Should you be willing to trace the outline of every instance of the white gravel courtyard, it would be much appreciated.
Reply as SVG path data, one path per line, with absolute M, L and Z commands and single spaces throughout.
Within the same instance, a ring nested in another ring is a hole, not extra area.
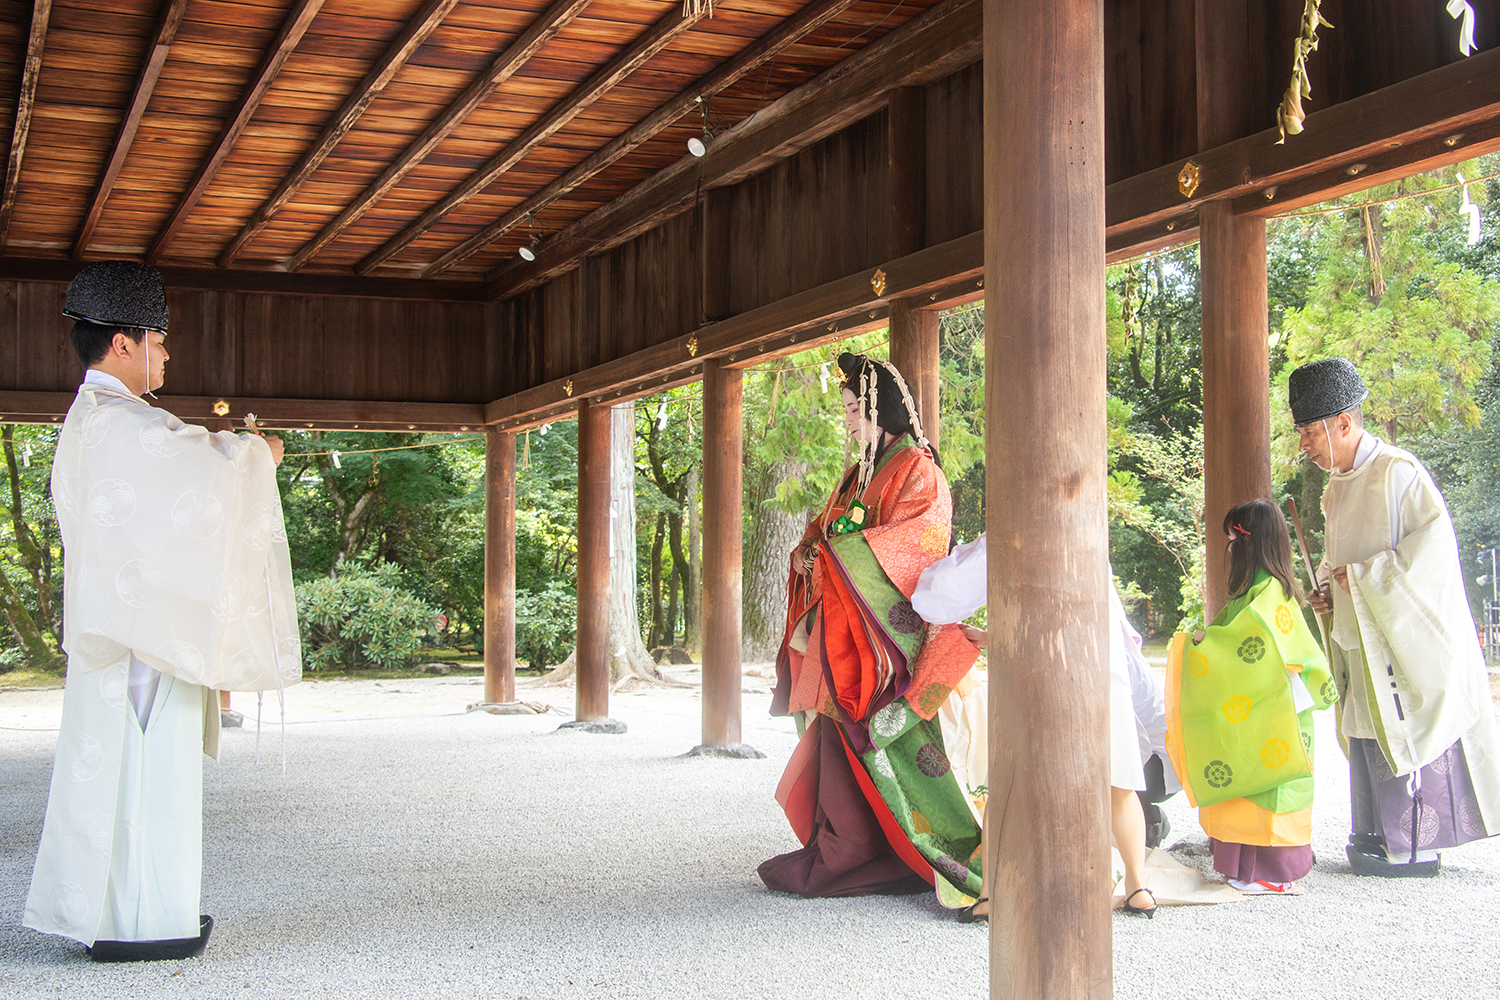
M 550 702 L 570 715 L 492 716 L 465 712 L 483 688 L 477 678 L 312 682 L 288 690 L 285 778 L 270 698 L 255 764 L 254 697 L 235 695 L 235 708 L 247 714 L 247 729 L 225 731 L 220 761 L 206 761 L 204 907 L 217 925 L 205 956 L 183 962 L 101 967 L 87 959 L 81 946 L 19 926 L 46 802 L 62 691 L 0 691 L 0 998 L 554 997 L 778 999 L 838 995 L 865 998 L 988 997 L 987 935 L 983 925 L 960 925 L 929 896 L 806 901 L 764 889 L 754 869 L 765 858 L 798 846 L 772 794 L 796 738 L 791 721 L 765 716 L 769 698 L 763 678 L 746 676 L 745 739 L 767 760 L 723 760 L 680 756 L 699 741 L 700 700 L 695 688 L 617 692 L 611 715 L 628 724 L 624 736 L 556 731 L 571 714 L 570 689 L 525 687 L 526 701 Z M 1500 838 L 1450 851 L 1438 880 L 1356 880 L 1347 870 L 1347 774 L 1325 712 L 1315 818 L 1316 865 L 1303 895 L 1252 899 L 1231 905 L 1163 908 L 1154 922 L 1114 915 L 1116 997 L 1500 998 Z M 1181 794 L 1169 802 L 1176 856 L 1190 865 L 1207 865 L 1192 811 Z

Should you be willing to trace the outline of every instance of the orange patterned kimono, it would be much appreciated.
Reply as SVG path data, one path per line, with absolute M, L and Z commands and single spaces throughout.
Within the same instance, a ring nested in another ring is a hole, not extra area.
M 911 608 L 910 599 L 922 570 L 947 553 L 952 507 L 946 480 L 927 450 L 907 437 L 888 447 L 868 488 L 858 497 L 868 510 L 864 530 L 830 537 L 829 529 L 849 508 L 855 487 L 852 471 L 792 554 L 794 568 L 812 550 L 815 559 L 807 575 L 792 572 L 787 633 L 780 652 L 773 714 L 805 713 L 808 723 L 776 794 L 805 848 L 763 863 L 760 873 L 770 887 L 812 896 L 910 891 L 933 884 L 939 875 L 962 895 L 977 895 L 979 883 L 979 830 L 968 802 L 974 791 L 960 788 L 947 757 L 937 714 L 970 670 L 979 652 L 954 625 L 928 625 Z

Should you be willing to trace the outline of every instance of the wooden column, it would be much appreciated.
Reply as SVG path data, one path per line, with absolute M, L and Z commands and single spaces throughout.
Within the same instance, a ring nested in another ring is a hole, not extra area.
M 1102 0 L 984 0 L 985 275 L 988 300 L 986 338 L 987 468 L 989 560 L 990 790 L 986 820 L 986 867 L 991 895 L 991 996 L 1035 1000 L 1112 997 L 1108 811 L 1108 707 L 1105 322 Z
M 927 437 L 934 444 L 938 443 L 939 393 L 939 317 L 935 310 L 922 309 L 918 300 L 896 299 L 890 303 L 890 358 L 907 382 Z
M 589 723 L 608 719 L 609 692 L 608 635 L 610 556 L 609 548 L 610 462 L 611 410 L 606 405 L 585 400 L 578 407 L 578 523 L 576 674 L 576 722 Z
M 485 702 L 491 706 L 515 703 L 515 555 L 516 525 L 516 433 L 486 428 L 485 519 L 484 649 Z
M 1268 291 L 1264 219 L 1235 216 L 1225 202 L 1203 205 L 1199 211 L 1204 443 L 1206 568 L 1205 614 L 1210 621 L 1227 601 L 1227 556 L 1222 525 L 1225 513 L 1235 504 L 1259 497 L 1270 498 L 1269 423 Z M 1207 150 L 1253 133 L 1264 126 L 1249 95 L 1251 45 L 1250 0 L 1196 0 L 1198 147 Z
M 719 756 L 759 757 L 764 755 L 742 744 L 742 677 L 741 648 L 743 441 L 742 372 L 710 359 L 704 363 L 703 392 L 703 627 L 702 660 L 703 695 L 702 744 L 692 753 Z

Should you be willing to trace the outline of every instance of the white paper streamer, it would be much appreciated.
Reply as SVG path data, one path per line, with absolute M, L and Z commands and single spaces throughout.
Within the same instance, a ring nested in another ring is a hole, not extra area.
M 24 446 L 22 456 L 23 467 L 29 469 L 33 452 L 31 442 L 27 441 Z
M 335 469 L 341 469 L 341 452 L 335 449 L 331 454 L 331 458 Z
M 659 430 L 664 430 L 668 421 L 668 411 L 666 403 L 662 402 L 660 405 L 657 416 L 657 425 Z
M 828 362 L 824 362 L 819 367 L 819 371 L 820 389 L 821 393 L 826 394 L 828 390 Z
M 1456 177 L 1461 185 L 1462 199 L 1460 209 L 1460 215 L 1466 217 L 1468 226 L 1467 245 L 1472 246 L 1477 245 L 1481 237 L 1481 212 L 1479 206 L 1470 201 L 1467 181 L 1460 172 Z
M 1474 36 L 1474 23 L 1475 15 L 1469 0 L 1449 0 L 1446 6 L 1447 11 L 1453 19 L 1462 19 L 1460 27 L 1459 48 L 1462 54 L 1467 57 L 1471 54 L 1475 47 Z

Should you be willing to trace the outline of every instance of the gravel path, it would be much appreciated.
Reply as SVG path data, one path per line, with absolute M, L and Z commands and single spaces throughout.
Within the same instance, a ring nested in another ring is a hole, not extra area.
M 754 871 L 759 862 L 796 844 L 771 794 L 796 738 L 789 720 L 767 718 L 764 681 L 746 676 L 746 741 L 769 755 L 761 761 L 682 758 L 699 737 L 700 703 L 696 689 L 616 693 L 611 712 L 630 726 L 622 737 L 556 731 L 562 715 L 498 717 L 463 711 L 482 694 L 476 679 L 307 682 L 288 691 L 287 776 L 279 773 L 279 729 L 268 725 L 254 762 L 253 698 L 235 696 L 251 728 L 225 731 L 220 762 L 206 762 L 204 906 L 218 924 L 205 957 L 178 963 L 95 967 L 76 945 L 19 926 L 44 809 L 62 692 L 0 692 L 0 994 L 7 998 L 204 997 L 786 998 L 820 995 L 987 998 L 987 938 L 982 926 L 958 925 L 927 896 L 806 901 L 765 891 Z M 1162 998 L 1249 997 L 1500 998 L 1500 838 L 1453 851 L 1435 882 L 1360 880 L 1349 875 L 1341 851 L 1347 824 L 1346 775 L 1330 730 L 1322 735 L 1315 867 L 1301 896 L 1164 911 L 1152 922 L 1114 916 L 1116 997 Z M 1180 860 L 1206 867 L 1193 814 L 1181 795 L 1169 803 Z M 570 691 L 522 687 L 522 698 L 571 708 Z

